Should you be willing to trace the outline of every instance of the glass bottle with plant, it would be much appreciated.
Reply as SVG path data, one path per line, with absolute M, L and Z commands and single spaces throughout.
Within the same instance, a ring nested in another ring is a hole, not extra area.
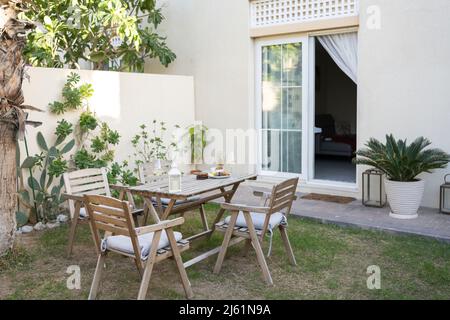
M 193 124 L 187 128 L 187 132 L 189 143 L 191 150 L 191 164 L 202 164 L 204 160 L 204 151 L 209 142 L 207 139 L 207 134 L 208 128 L 201 124 Z

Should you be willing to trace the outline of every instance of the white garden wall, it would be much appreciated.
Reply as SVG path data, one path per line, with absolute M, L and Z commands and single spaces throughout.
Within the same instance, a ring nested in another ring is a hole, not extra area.
M 90 109 L 96 113 L 102 121 L 107 122 L 111 128 L 118 130 L 121 135 L 120 143 L 116 150 L 116 157 L 117 161 L 128 160 L 133 163 L 133 148 L 130 141 L 132 137 L 139 130 L 138 126 L 143 123 L 150 125 L 153 119 L 167 122 L 170 129 L 175 123 L 183 127 L 194 123 L 194 91 L 193 78 L 189 76 L 178 76 L 126 73 L 80 70 L 75 70 L 81 77 L 81 83 L 86 82 L 92 84 L 95 91 L 94 95 L 90 100 Z M 34 112 L 30 113 L 29 119 L 43 122 L 42 126 L 38 128 L 27 127 L 27 136 L 31 155 L 40 152 L 35 139 L 38 131 L 42 131 L 49 144 L 54 142 L 54 132 L 58 121 L 63 118 L 75 124 L 79 117 L 79 112 L 75 111 L 67 113 L 61 116 L 55 116 L 48 111 L 48 104 L 56 100 L 61 100 L 61 90 L 66 81 L 67 75 L 74 70 L 39 68 L 29 68 L 28 73 L 31 81 L 24 80 L 25 103 L 43 109 L 44 113 Z M 23 160 L 25 158 L 24 143 L 20 142 Z

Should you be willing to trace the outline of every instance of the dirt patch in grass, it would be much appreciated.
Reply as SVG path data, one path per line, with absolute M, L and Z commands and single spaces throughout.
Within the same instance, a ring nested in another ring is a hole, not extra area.
M 272 254 L 267 260 L 275 285 L 271 287 L 265 285 L 254 253 L 243 256 L 241 251 L 243 243 L 230 248 L 219 276 L 212 273 L 217 255 L 187 269 L 196 299 L 407 299 L 447 299 L 450 295 L 450 245 L 418 237 L 390 235 L 386 233 L 339 227 L 291 217 L 289 224 L 289 234 L 298 266 L 290 266 L 278 233 L 274 234 Z M 68 227 L 64 227 L 20 236 L 15 251 L 8 256 L 0 259 L 0 299 L 87 299 L 96 263 L 96 257 L 88 225 L 83 225 L 77 234 L 76 244 L 71 258 L 66 257 Z M 134 264 L 130 259 L 111 254 L 107 260 L 107 267 L 102 278 L 99 299 L 136 299 L 139 287 L 140 279 Z M 155 266 L 148 293 L 147 299 L 184 299 L 184 294 L 174 262 L 167 260 Z M 220 244 L 224 235 L 215 233 L 210 241 L 199 240 L 193 243 L 190 250 L 182 254 L 185 261 Z M 67 290 L 66 281 L 69 276 L 66 272 L 70 265 L 79 265 L 81 272 L 81 290 Z M 368 290 L 366 284 L 369 265 L 378 265 L 381 270 L 381 290 Z M 186 223 L 180 228 L 184 235 L 189 235 L 201 229 L 201 222 L 196 213 L 186 215 Z M 217 206 L 210 205 L 206 208 L 211 222 Z M 267 252 L 268 241 L 264 241 L 264 251 Z

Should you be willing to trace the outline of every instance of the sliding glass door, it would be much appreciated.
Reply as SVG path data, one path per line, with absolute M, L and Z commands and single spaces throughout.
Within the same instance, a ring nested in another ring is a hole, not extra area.
M 260 168 L 263 173 L 270 173 L 282 175 L 290 175 L 305 176 L 306 166 L 306 141 L 307 82 L 307 40 L 302 38 L 286 40 L 261 41 L 257 43 L 256 65 L 257 69 L 256 75 L 258 126 L 261 132 L 260 137 Z

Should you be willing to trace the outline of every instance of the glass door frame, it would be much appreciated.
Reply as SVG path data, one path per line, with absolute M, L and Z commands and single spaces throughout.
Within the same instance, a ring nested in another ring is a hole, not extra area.
M 255 94 L 256 116 L 256 128 L 258 131 L 258 160 L 257 169 L 259 174 L 263 175 L 285 177 L 298 177 L 302 180 L 307 180 L 309 168 L 308 165 L 310 155 L 309 152 L 309 109 L 310 109 L 308 100 L 309 94 L 309 38 L 306 36 L 297 36 L 281 37 L 270 39 L 259 39 L 255 41 Z M 289 43 L 302 43 L 302 130 L 302 141 L 301 174 L 263 170 L 262 165 L 263 140 L 262 119 L 262 49 L 264 46 L 290 44 Z

